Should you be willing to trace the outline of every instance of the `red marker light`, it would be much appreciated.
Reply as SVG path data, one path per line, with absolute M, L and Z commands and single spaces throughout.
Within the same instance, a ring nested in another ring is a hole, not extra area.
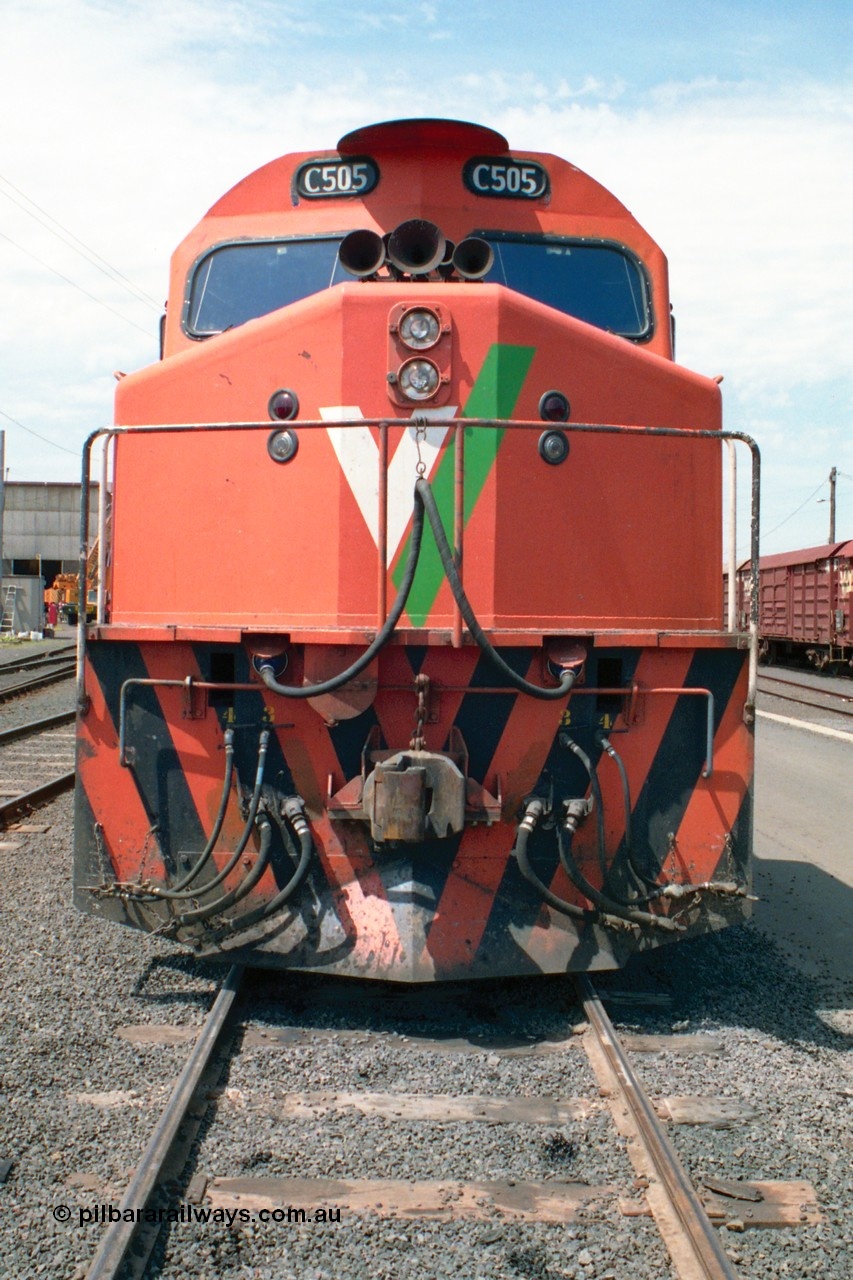
M 294 418 L 298 412 L 299 404 L 297 394 L 289 389 L 278 389 L 270 398 L 268 405 L 268 412 L 271 419 L 278 421 L 286 421 Z

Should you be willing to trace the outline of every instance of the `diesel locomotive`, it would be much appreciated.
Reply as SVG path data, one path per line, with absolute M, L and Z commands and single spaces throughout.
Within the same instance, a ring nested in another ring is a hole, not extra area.
M 722 430 L 719 382 L 676 365 L 665 255 L 622 204 L 587 174 L 550 154 L 515 151 L 491 128 L 429 118 L 376 124 L 348 133 L 333 151 L 286 155 L 249 174 L 214 205 L 173 254 L 160 362 L 118 380 L 114 425 L 92 434 L 84 449 L 81 556 L 98 540 L 98 616 L 79 625 L 74 897 L 83 912 L 169 937 L 207 959 L 414 982 L 615 968 L 637 951 L 723 927 L 749 913 L 755 636 L 722 624 L 723 440 L 743 440 L 752 450 L 757 505 L 757 452 L 749 438 Z M 98 530 L 88 527 L 88 496 L 100 457 Z

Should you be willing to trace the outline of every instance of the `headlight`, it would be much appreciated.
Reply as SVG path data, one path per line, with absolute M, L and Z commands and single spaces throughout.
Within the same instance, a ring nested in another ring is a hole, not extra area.
M 550 430 L 542 433 L 539 439 L 538 446 L 540 455 L 545 462 L 553 466 L 559 465 L 565 461 L 569 453 L 569 441 L 565 433 L 559 430 Z
M 434 345 L 440 337 L 441 329 L 438 317 L 431 311 L 423 308 L 414 308 L 404 313 L 399 324 L 399 337 L 405 345 L 415 350 L 421 350 L 426 349 Z
M 276 463 L 285 463 L 290 461 L 295 455 L 298 449 L 298 438 L 295 431 L 291 429 L 272 431 L 268 438 L 267 447 L 270 456 Z
M 399 388 L 403 395 L 409 399 L 419 401 L 428 399 L 434 395 L 440 386 L 440 377 L 438 369 L 431 361 L 424 359 L 412 359 L 403 364 L 399 370 L 397 379 Z

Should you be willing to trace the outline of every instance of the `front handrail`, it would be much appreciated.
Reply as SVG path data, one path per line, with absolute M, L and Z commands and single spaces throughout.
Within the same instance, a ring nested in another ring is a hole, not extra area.
M 750 581 L 749 664 L 747 700 L 744 715 L 749 724 L 754 720 L 757 683 L 759 598 L 759 524 L 761 461 L 759 447 L 753 438 L 744 432 L 594 423 L 562 422 L 558 428 L 567 434 L 590 434 L 635 437 L 716 440 L 745 444 L 751 455 Z M 276 427 L 272 422 L 252 422 L 154 424 L 104 427 L 93 431 L 84 443 L 82 459 L 80 531 L 80 572 L 81 594 L 85 587 L 89 545 L 89 499 L 91 483 L 91 452 L 96 440 L 105 435 L 112 439 L 120 435 L 140 433 L 183 433 L 193 431 L 263 431 L 268 433 Z M 441 419 L 442 425 L 453 430 L 457 453 L 454 493 L 454 531 L 461 531 L 464 496 L 464 464 L 461 457 L 466 428 L 536 431 L 542 433 L 544 423 L 540 420 L 464 418 Z M 379 449 L 380 495 L 387 494 L 387 428 L 417 429 L 420 422 L 417 413 L 407 418 L 375 417 L 335 423 L 336 428 L 377 427 L 386 447 Z M 87 631 L 85 606 L 85 602 L 79 611 L 77 645 L 77 705 L 82 715 L 87 710 L 84 677 Z M 384 614 L 387 549 L 384 539 L 380 536 L 378 548 L 380 586 L 378 600 L 379 612 Z M 292 421 L 292 428 L 300 430 L 326 430 L 330 424 L 322 419 Z M 462 577 L 461 544 L 454 547 Z M 456 618 L 453 637 L 461 640 L 460 623 Z M 109 556 L 105 546 L 102 553 L 107 563 Z M 102 505 L 107 497 L 102 492 L 99 500 Z M 97 622 L 105 620 L 99 611 Z

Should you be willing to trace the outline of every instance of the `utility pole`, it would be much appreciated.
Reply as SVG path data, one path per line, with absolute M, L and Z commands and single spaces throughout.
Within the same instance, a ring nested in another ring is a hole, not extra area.
M 836 539 L 836 490 L 837 468 L 833 466 L 829 475 L 830 493 L 829 532 L 829 540 L 830 544 L 834 543 Z

